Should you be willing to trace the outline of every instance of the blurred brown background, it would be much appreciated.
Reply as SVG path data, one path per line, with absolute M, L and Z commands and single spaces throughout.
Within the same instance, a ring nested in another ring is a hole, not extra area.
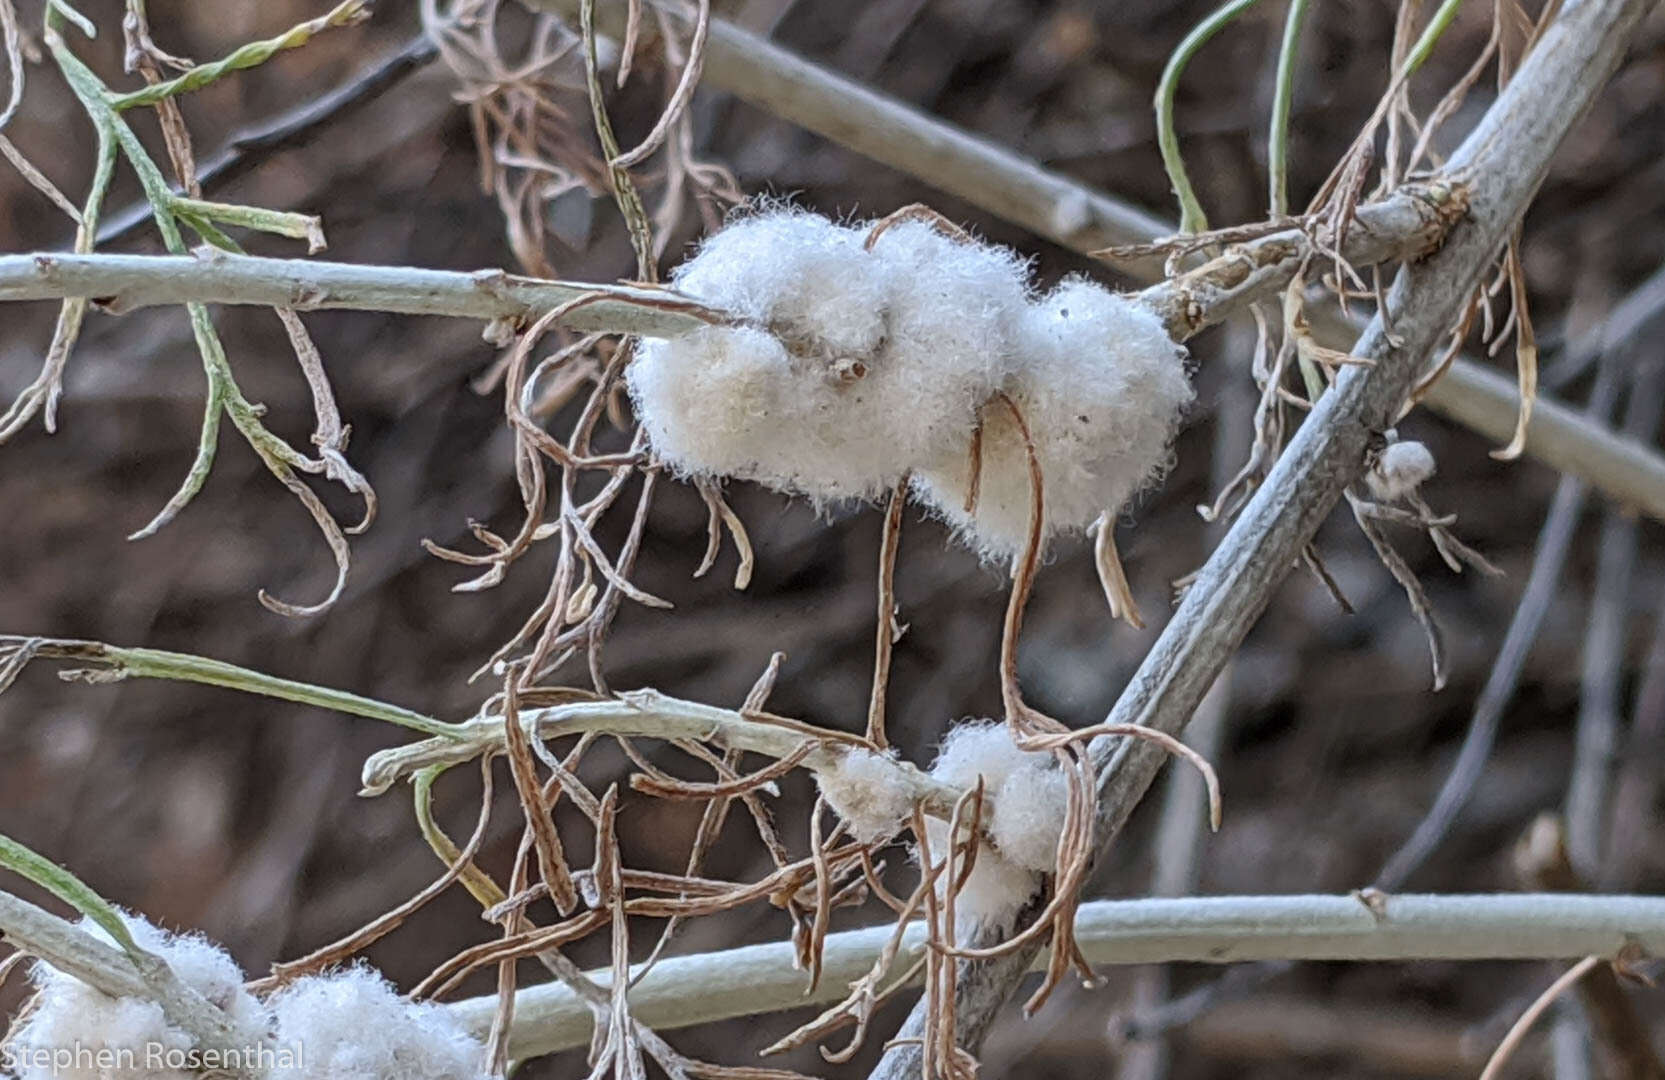
M 188 651 L 458 717 L 486 692 L 465 679 L 537 603 L 547 567 L 531 558 L 494 591 L 457 596 L 458 569 L 424 556 L 419 539 L 462 544 L 468 517 L 511 528 L 518 509 L 500 403 L 468 385 L 495 357 L 474 323 L 347 313 L 309 314 L 354 437 L 349 454 L 381 492 L 381 520 L 357 541 L 347 596 L 326 617 L 288 621 L 261 608 L 255 588 L 308 601 L 328 589 L 329 560 L 310 523 L 239 440 L 227 436 L 212 479 L 194 505 L 153 540 L 124 541 L 166 501 L 191 461 L 203 381 L 181 310 L 92 317 L 72 363 L 56 436 L 31 425 L 0 452 L 0 629 Z M 354 795 L 360 762 L 399 734 L 375 723 L 200 687 L 140 682 L 97 688 L 60 685 L 43 663 L 0 699 L 0 830 L 64 862 L 112 900 L 224 941 L 251 972 L 340 935 L 421 888 L 437 872 L 399 792 L 369 802 Z M 1358 614 L 1345 616 L 1310 575 L 1292 573 L 1234 665 L 1220 769 L 1228 806 L 1224 829 L 1202 846 L 1202 893 L 1340 891 L 1367 884 L 1424 812 L 1453 755 L 1519 594 L 1556 477 L 1538 464 L 1493 462 L 1483 439 L 1419 413 L 1400 430 L 1431 445 L 1441 468 L 1426 494 L 1508 577 L 1453 576 L 1421 536 L 1396 534 L 1434 601 L 1453 652 L 1451 685 L 1431 693 L 1426 647 L 1402 594 L 1344 515 L 1321 533 L 1320 549 Z M 744 0 L 728 16 L 820 61 L 1165 216 L 1172 214 L 1147 103 L 1170 49 L 1210 5 L 1194 1 Z M 653 512 L 638 580 L 678 610 L 623 609 L 606 658 L 611 683 L 736 704 L 776 648 L 789 655 L 772 703 L 777 712 L 855 729 L 865 712 L 879 515 L 868 511 L 818 521 L 808 507 L 739 484 L 730 493 L 757 546 L 757 575 L 746 594 L 731 591 L 732 549 L 709 578 L 690 579 L 704 541 L 705 511 L 691 489 L 665 485 Z M 1310 965 L 1284 975 L 1174 1036 L 1173 1077 L 1468 1075 L 1551 968 L 1536 964 Z M 282 152 L 210 197 L 321 213 L 336 260 L 465 269 L 513 265 L 495 202 L 480 193 L 470 130 L 441 63 L 299 148 Z M 1199 392 L 1167 483 L 1127 515 L 1120 546 L 1151 630 L 1112 626 L 1083 551 L 1065 547 L 1043 572 L 1024 642 L 1024 679 L 1035 704 L 1076 724 L 1101 718 L 1166 617 L 1170 582 L 1201 563 L 1211 538 L 1194 510 L 1247 449 L 1249 339 L 1228 328 L 1196 341 Z M 1665 24 L 1657 17 L 1558 163 L 1526 225 L 1526 260 L 1547 366 L 1665 258 Z M 1515 890 L 1510 850 L 1531 819 L 1564 799 L 1601 510 L 1594 499 L 1484 778 L 1450 838 L 1410 883 L 1416 890 Z M 1002 580 L 909 511 L 898 595 L 909 631 L 897 648 L 891 722 L 906 755 L 924 762 L 950 720 L 993 712 Z M 1098 267 L 727 97 L 708 92 L 696 106 L 702 156 L 731 167 L 746 190 L 779 192 L 823 210 L 872 215 L 921 199 L 1036 258 L 1043 281 Z M 1205 51 L 1182 85 L 1180 119 L 1190 166 L 1217 224 L 1262 217 L 1265 120 L 1282 5 L 1267 5 Z M 1293 195 L 1304 201 L 1354 134 L 1383 86 L 1394 4 L 1314 4 L 1296 97 Z M 383 0 L 372 19 L 186 99 L 184 111 L 203 157 L 233 132 L 340 84 L 420 32 L 414 4 Z M 1099 991 L 1061 993 L 1034 1021 L 1006 1020 L 984 1056 L 988 1076 L 1100 1077 L 1117 1068 L 1112 1020 L 1126 1008 L 1135 973 L 1116 969 Z M 303 441 L 312 421 L 304 387 L 271 312 L 240 309 L 215 312 L 242 386 L 286 437 Z M 323 11 L 313 0 L 202 4 L 151 0 L 152 25 L 163 48 L 204 59 Z M 36 65 L 12 138 L 77 200 L 90 170 L 91 131 L 50 65 Z M 1645 676 L 1658 680 L 1665 567 L 1656 524 L 1644 523 L 1618 666 L 1626 716 L 1658 731 L 1665 700 L 1637 701 Z M 1652 892 L 1665 887 L 1659 742 L 1633 741 L 1619 759 L 1651 785 L 1648 813 L 1617 822 L 1607 886 Z M 433 905 L 369 955 L 403 986 L 489 930 L 460 891 Z M 595 198 L 545 254 L 564 277 L 607 281 L 631 272 L 629 249 L 610 200 Z M 65 248 L 70 227 L 9 170 L 0 170 L 0 250 Z M 620 821 L 636 865 L 676 863 L 695 825 L 676 805 L 635 800 Z M 793 1013 L 672 1034 L 684 1051 L 735 1065 L 806 1017 Z M 32 379 L 51 329 L 48 305 L 5 307 L 0 386 L 8 397 Z M 1159 799 L 1150 799 L 1114 853 L 1107 895 L 1148 892 Z M 677 948 L 692 951 L 779 937 L 784 921 L 760 908 L 687 927 Z M 1471 61 L 1487 33 L 1490 5 L 1470 5 L 1430 66 L 1425 105 Z M 85 2 L 104 34 L 74 47 L 120 81 L 120 3 Z M 505 866 L 520 830 L 504 783 L 486 859 Z M 476 794 L 459 774 L 440 786 L 442 815 L 465 834 Z M 758 874 L 764 856 L 737 841 L 716 855 L 713 875 Z M 652 123 L 653 92 L 620 98 L 626 143 Z M 778 809 L 787 836 L 802 836 L 806 786 L 792 783 Z M 834 1069 L 803 1053 L 784 1063 L 824 1075 L 863 1076 L 879 1040 L 852 1064 Z M 1665 337 L 1634 340 L 1628 361 L 1658 362 Z M 618 755 L 594 754 L 593 778 L 625 775 Z M 1665 1013 L 1665 991 L 1632 996 L 1644 1017 Z M 114 250 L 157 251 L 154 230 L 140 230 Z M 575 1075 L 572 1057 L 534 1065 L 530 1075 Z M 1214 979 L 1217 970 L 1180 968 L 1179 990 Z M 123 171 L 110 208 L 138 196 Z M 19 1004 L 17 980 L 0 992 L 0 1014 Z M 292 256 L 298 247 L 261 239 L 255 250 Z M 603 961 L 602 942 L 574 950 L 583 963 Z M 688 213 L 667 265 L 698 226 Z M 1587 375 L 1562 390 L 1575 403 L 1589 392 Z M 1453 135 L 1487 102 L 1484 84 Z M 1230 458 L 1213 463 L 1221 424 Z M 1537 1044 L 1520 1072 L 1548 1061 Z

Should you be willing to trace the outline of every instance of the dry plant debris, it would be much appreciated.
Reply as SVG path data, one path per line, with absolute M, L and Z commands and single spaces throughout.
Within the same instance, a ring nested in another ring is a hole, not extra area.
M 422 730 L 431 737 L 366 762 L 367 794 L 411 778 L 418 830 L 446 869 L 434 884 L 383 917 L 246 990 L 230 957 L 203 941 L 128 922 L 139 944 L 255 1041 L 307 1040 L 312 1072 L 273 1070 L 271 1076 L 504 1076 L 520 961 L 534 959 L 594 1009 L 591 1075 L 643 1076 L 649 1059 L 670 1075 L 757 1079 L 791 1074 L 691 1062 L 632 1016 L 629 988 L 659 958 L 682 920 L 761 903 L 787 913 L 798 963 L 816 985 L 833 911 L 877 899 L 896 916 L 889 945 L 843 1001 L 770 1048 L 781 1051 L 854 1027 L 852 1041 L 826 1058 L 846 1061 L 864 1041 L 877 1006 L 923 968 L 926 1020 L 919 1041 L 927 1078 L 976 1076 L 976 1058 L 955 1036 L 961 961 L 1007 956 L 1046 940 L 1046 977 L 1025 1008 L 1036 1010 L 1071 972 L 1093 979 L 1074 934 L 1076 908 L 1097 851 L 1094 740 L 1143 739 L 1199 768 L 1219 827 L 1219 785 L 1208 763 L 1169 734 L 1131 723 L 1068 726 L 1024 703 L 1016 663 L 1025 607 L 1050 542 L 1096 529 L 1095 562 L 1113 615 L 1141 622 L 1111 533 L 1118 513 L 1165 469 L 1179 419 L 1193 396 L 1182 339 L 1235 309 L 1250 308 L 1261 331 L 1253 371 L 1260 393 L 1250 458 L 1204 516 L 1229 521 L 1270 474 L 1293 426 L 1358 359 L 1319 345 L 1306 313 L 1321 291 L 1347 302 L 1381 302 L 1380 267 L 1427 252 L 1463 210 L 1460 176 L 1413 189 L 1436 131 L 1495 56 L 1500 87 L 1558 9 L 1523 27 L 1514 4 L 1498 5 L 1493 41 L 1426 119 L 1412 115 L 1405 86 L 1438 36 L 1439 14 L 1417 40 L 1408 3 L 1382 102 L 1303 215 L 1288 218 L 1281 188 L 1269 222 L 1209 232 L 1179 168 L 1188 234 L 1160 246 L 1177 283 L 1127 297 L 1079 276 L 1037 296 L 1026 260 L 915 205 L 873 222 L 843 223 L 777 203 L 749 207 L 718 228 L 720 206 L 740 197 L 727 173 L 694 160 L 688 105 L 710 32 L 710 5 L 699 3 L 686 41 L 655 5 L 633 4 L 623 45 L 604 46 L 586 0 L 576 29 L 538 14 L 521 53 L 505 58 L 499 0 L 425 0 L 421 13 L 469 108 L 484 189 L 496 197 L 521 267 L 548 277 L 547 211 L 571 191 L 610 192 L 630 233 L 638 280 L 627 305 L 688 315 L 698 325 L 672 337 L 575 336 L 562 321 L 619 294 L 600 286 L 529 321 L 495 320 L 486 331 L 504 354 L 481 388 L 501 393 L 523 514 L 512 532 L 470 523 L 479 550 L 427 549 L 474 572 L 458 591 L 490 590 L 540 544 L 555 552 L 543 600 L 478 670 L 501 686 L 460 724 L 192 658 L 41 638 L 0 638 L 0 691 L 33 659 L 80 659 L 101 667 L 66 677 L 177 677 L 335 707 Z M 608 687 L 604 644 L 620 605 L 673 606 L 634 581 L 655 488 L 666 475 L 692 483 L 709 509 L 705 574 L 730 536 L 745 586 L 754 558 L 743 522 L 724 499 L 723 482 L 743 479 L 824 505 L 886 500 L 870 710 L 861 736 L 770 713 L 778 653 L 736 710 Z M 49 0 L 43 40 L 95 126 L 100 158 L 84 208 L 36 182 L 78 225 L 76 252 L 89 253 L 117 161 L 136 170 L 169 251 L 184 254 L 187 230 L 214 250 L 241 252 L 224 227 L 323 243 L 321 222 L 303 214 L 203 201 L 177 97 L 365 16 L 358 0 L 210 64 L 190 65 L 154 46 L 139 0 L 128 3 L 129 51 L 146 87 L 118 94 L 75 55 L 66 34 L 93 27 L 63 0 Z M 909 499 L 945 520 L 982 558 L 1010 565 L 1012 581 L 997 661 L 1004 716 L 952 727 L 928 773 L 892 751 L 884 726 L 889 650 L 896 636 L 895 551 Z M 260 599 L 280 615 L 320 615 L 340 598 L 348 567 L 347 534 L 370 526 L 376 495 L 345 457 L 348 433 L 319 353 L 294 309 L 275 309 L 315 404 L 314 457 L 275 436 L 239 387 L 205 304 L 186 305 L 209 385 L 198 457 L 179 493 L 138 537 L 168 523 L 206 483 L 223 416 L 312 515 L 337 558 L 336 586 L 318 605 Z M 491 1036 L 481 1044 L 365 967 L 338 967 L 456 882 L 465 886 L 496 935 L 443 961 L 411 994 L 420 1003 L 450 994 L 475 972 L 495 972 L 499 1005 Z M 1424 500 L 1432 453 L 1384 433 L 1351 504 L 1359 524 L 1428 629 L 1438 685 L 1444 656 L 1431 604 L 1380 526 L 1404 523 L 1426 532 L 1451 567 L 1489 567 Z M 82 1033 L 115 1048 L 155 1038 L 188 1051 L 198 1042 L 149 1000 L 106 995 L 44 965 L 36 1004 L 10 1036 L 22 1048 Z M 1478 321 L 1493 352 L 1513 340 L 1524 404 L 1505 458 L 1521 453 L 1537 375 L 1517 233 L 1404 404 L 1410 410 Z M 698 807 L 698 828 L 680 874 L 626 866 L 618 829 L 626 791 Z M 52 431 L 64 371 L 89 300 L 66 300 L 40 376 L 0 421 L 3 439 L 39 415 Z M 664 111 L 640 145 L 622 151 L 608 115 L 603 73 L 620 85 L 645 66 L 665 78 Z M 496 757 L 506 757 L 523 820 L 506 879 L 478 865 Z M 433 786 L 449 767 L 480 761 L 481 824 L 460 847 L 433 818 Z M 771 867 L 754 881 L 708 877 L 704 866 L 729 816 L 743 815 Z M 765 801 L 797 770 L 812 772 L 820 790 L 804 843 L 782 835 Z M 666 239 L 689 200 L 703 212 L 710 235 L 661 289 L 656 282 Z M 364 520 L 344 529 L 296 473 L 319 475 L 363 499 Z M 177 194 L 123 116 L 157 108 Z M 609 987 L 590 980 L 563 951 L 588 937 L 606 938 L 613 963 Z M 585 757 L 610 742 L 632 765 L 625 783 L 585 781 Z M 883 852 L 901 844 L 919 872 L 905 896 L 882 883 Z M 1415 205 L 1404 234 L 1355 246 L 1356 225 Z M 630 968 L 636 917 L 666 920 L 648 963 Z M 641 22 L 658 18 L 661 64 L 639 62 Z M 658 160 L 659 203 L 649 213 L 634 169 Z M 582 658 L 591 689 L 555 682 Z M 922 919 L 926 943 L 903 955 L 907 926 Z M 610 548 L 601 538 L 622 506 L 623 539 Z M 1490 301 L 1507 288 L 1510 313 L 1499 321 Z M 1302 558 L 1333 587 L 1316 548 Z

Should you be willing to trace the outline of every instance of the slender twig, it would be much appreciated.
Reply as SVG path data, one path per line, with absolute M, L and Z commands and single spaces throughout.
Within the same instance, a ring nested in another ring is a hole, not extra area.
M 1146 244 L 1175 233 L 1173 226 L 1144 211 L 825 68 L 720 19 L 711 20 L 704 72 L 705 86 L 718 88 L 1059 244 L 1083 253 L 1118 246 Z M 1540 395 L 1534 411 L 1525 453 L 1558 470 L 1583 477 L 1612 497 L 1665 521 L 1665 460 L 1649 448 L 1584 420 L 1574 411 Z M 1501 443 L 1514 433 L 1519 394 L 1513 379 L 1459 356 L 1423 400 L 1432 410 Z M 1318 305 L 1310 312 L 1319 343 L 1345 349 L 1361 328 L 1330 305 Z M 526 6 L 571 17 L 577 13 L 579 0 L 521 0 Z M 1161 260 L 1152 259 L 1122 268 L 1146 283 L 1161 279 Z M 597 13 L 603 31 L 622 34 L 624 13 L 609 4 Z M 691 26 L 688 15 L 674 5 L 655 5 L 662 18 L 685 34 Z
M 875 664 L 870 696 L 866 737 L 878 748 L 885 749 L 889 746 L 885 723 L 887 694 L 893 648 L 897 636 L 894 579 L 904 509 L 907 501 L 907 480 L 905 476 L 892 491 L 882 527 L 877 596 L 877 624 L 875 632 Z
M 1291 0 L 1287 12 L 1276 70 L 1274 99 L 1272 105 L 1267 148 L 1269 213 L 1274 218 L 1283 217 L 1289 213 L 1288 183 L 1288 159 L 1289 123 L 1298 50 L 1309 0 Z
M 1559 1011 L 1554 1038 L 1557 1078 L 1568 1072 L 1590 1075 L 1591 1034 L 1595 1034 L 1603 1055 L 1613 1065 L 1608 1074 L 1635 1080 L 1665 1080 L 1665 1069 L 1652 1046 L 1647 1024 L 1637 1014 L 1614 966 L 1594 970 L 1577 986 L 1582 1009 L 1564 1007 Z M 1547 813 L 1536 819 L 1516 848 L 1515 863 L 1524 888 L 1536 891 L 1586 892 L 1590 887 L 1570 862 L 1567 844 L 1567 828 L 1557 816 Z
M 354 114 L 360 107 L 371 103 L 438 57 L 438 47 L 425 35 L 419 36 L 347 83 L 270 120 L 232 134 L 220 149 L 198 165 L 197 182 L 205 191 L 228 183 L 250 172 L 281 151 L 304 145 L 336 122 Z M 103 246 L 121 239 L 151 219 L 154 210 L 146 199 L 111 215 L 98 233 L 97 242 Z
M 64 680 L 97 683 L 115 682 L 128 678 L 149 678 L 182 681 L 231 689 L 379 720 L 446 740 L 459 739 L 459 728 L 415 711 L 345 691 L 291 680 L 205 657 L 145 648 L 125 648 L 87 640 L 34 638 L 0 635 L 0 659 L 16 657 L 72 661 L 92 666 L 59 672 Z M 0 679 L 0 691 L 7 680 Z
M 1174 104 L 1179 80 L 1193 56 L 1223 29 L 1256 4 L 1259 0 L 1227 0 L 1190 31 L 1171 54 L 1155 91 L 1154 106 L 1159 147 L 1166 172 L 1181 209 L 1179 233 L 1196 233 L 1207 229 L 1207 219 L 1185 169 L 1174 117 Z
M 297 310 L 343 309 L 529 322 L 544 312 L 589 294 L 595 302 L 573 308 L 560 321 L 573 329 L 673 337 L 725 316 L 670 290 L 550 281 L 487 270 L 472 273 L 235 255 L 216 251 L 187 256 L 160 256 L 46 253 L 0 256 L 0 300 L 39 300 L 83 296 L 116 313 L 146 306 L 191 302 L 287 307 Z M 1578 416 L 1561 404 L 1540 395 L 1528 435 L 1527 452 L 1561 470 L 1585 478 L 1615 500 L 1665 521 L 1665 456 Z M 1268 290 L 1280 289 L 1299 260 L 1290 235 L 1280 235 L 1254 247 L 1254 264 L 1218 262 L 1150 292 L 1144 298 L 1170 312 L 1186 335 L 1218 321 Z M 1433 387 L 1425 402 L 1493 439 L 1508 439 L 1515 423 L 1513 383 L 1496 372 L 1457 363 Z M 1431 204 L 1424 198 L 1402 193 L 1398 201 L 1381 204 L 1380 218 L 1409 226 L 1409 234 L 1376 233 L 1355 223 L 1348 242 L 1373 245 L 1380 259 L 1422 250 L 1438 240 L 1440 215 L 1422 212 L 1460 203 Z M 1312 313 L 1321 340 L 1342 332 L 1340 318 L 1318 306 Z M 1368 223 L 1378 211 L 1364 206 L 1357 221 Z M 1371 261 L 1367 254 L 1348 250 L 1359 266 Z
M 1624 508 L 1610 506 L 1603 511 L 1596 578 L 1584 640 L 1579 719 L 1566 807 L 1569 852 L 1573 865 L 1586 880 L 1599 880 L 1604 862 L 1603 841 L 1609 830 L 1609 791 L 1621 737 L 1621 714 L 1629 619 L 1633 600 L 1633 580 L 1640 536 L 1639 522 Z M 1633 370 L 1634 376 L 1622 426 L 1625 435 L 1650 442 L 1661 418 L 1664 365 L 1655 360 Z M 1626 349 L 1610 354 L 1603 367 L 1613 366 L 1611 356 L 1630 358 L 1634 350 Z
M 592 731 L 617 736 L 693 740 L 782 759 L 801 754 L 806 743 L 814 747 L 800 763 L 812 772 L 833 768 L 848 749 L 866 746 L 864 738 L 760 713 L 740 712 L 673 698 L 652 689 L 622 692 L 614 698 L 586 700 L 540 708 L 522 706 L 521 719 L 526 728 L 545 740 Z M 365 762 L 362 778 L 364 795 L 383 793 L 400 779 L 428 766 L 455 764 L 504 749 L 506 742 L 501 716 L 482 716 L 452 727 L 450 735 L 375 753 Z M 963 791 L 932 778 L 907 762 L 886 758 L 894 772 L 893 783 L 932 813 L 947 817 Z
M 1514 1023 L 1492 1055 L 1481 1074 L 1480 1080 L 1495 1080 L 1502 1075 L 1503 1067 L 1537 1019 L 1570 987 L 1592 970 L 1602 959 L 1598 956 L 1589 956 L 1575 964 L 1555 980 L 1528 1008 Z
M 1075 926 L 1077 941 L 1093 965 L 1187 962 L 1221 963 L 1273 956 L 1335 960 L 1528 959 L 1618 955 L 1632 939 L 1653 952 L 1665 947 L 1665 898 L 1547 894 L 1502 894 L 1467 896 L 1394 896 L 1377 913 L 1353 896 L 1264 896 L 1094 901 L 1079 906 Z M 848 985 L 866 976 L 895 930 L 888 924 L 827 936 L 821 985 L 805 995 L 806 974 L 794 966 L 796 951 L 789 941 L 661 960 L 632 990 L 632 1014 L 643 1025 L 664 1029 L 831 1002 L 843 997 Z M 538 1055 L 587 1044 L 593 1019 L 589 1006 L 563 985 L 524 988 L 517 994 L 511 1043 L 514 1057 Z M 483 1033 L 497 1006 L 496 994 L 460 1001 L 448 1008 L 467 1026 Z M 911 965 L 925 938 L 924 925 L 909 925 L 892 974 L 898 976 Z M 611 974 L 599 970 L 588 977 L 606 987 Z
M 672 291 L 638 287 L 549 281 L 489 270 L 465 272 L 268 258 L 200 249 L 196 254 L 172 256 L 39 254 L 0 256 L 0 300 L 41 300 L 69 296 L 93 297 L 104 310 L 119 313 L 141 307 L 189 302 L 286 307 L 299 311 L 340 309 L 529 322 L 542 313 L 590 296 L 594 301 L 573 308 L 561 321 L 571 329 L 674 336 L 719 319 L 721 315 Z
M 201 248 L 193 254 L 167 256 L 40 253 L 0 257 L 0 301 L 84 297 L 117 315 L 144 306 L 180 303 L 255 304 L 304 310 L 341 308 L 399 313 L 524 320 L 562 305 L 574 305 L 558 321 L 572 329 L 671 337 L 730 317 L 676 291 L 637 285 L 584 284 L 514 276 L 495 270 L 459 272 L 258 257 Z M 1292 227 L 1263 234 L 1180 276 L 1145 289 L 1138 298 L 1158 314 L 1175 340 L 1185 340 L 1259 300 L 1281 292 L 1316 250 L 1308 230 Z M 1437 248 L 1449 227 L 1467 210 L 1464 187 L 1438 181 L 1408 185 L 1381 201 L 1360 207 L 1341 248 L 1346 259 L 1357 267 L 1417 257 Z M 176 209 L 197 219 L 224 221 L 310 239 L 316 238 L 316 219 L 301 215 L 175 199 Z
M 245 44 L 221 60 L 196 66 L 175 78 L 123 94 L 112 94 L 108 99 L 110 106 L 118 111 L 154 104 L 204 87 L 231 73 L 263 64 L 278 52 L 301 47 L 325 29 L 353 25 L 369 17 L 368 0 L 345 0 L 325 15 L 299 24 L 279 36 Z

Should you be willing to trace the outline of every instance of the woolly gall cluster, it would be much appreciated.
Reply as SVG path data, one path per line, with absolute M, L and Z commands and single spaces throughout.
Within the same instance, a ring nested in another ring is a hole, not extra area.
M 1008 726 L 1001 722 L 965 722 L 949 730 L 930 775 L 954 786 L 969 789 L 980 781 L 994 805 L 984 824 L 998 849 L 982 842 L 972 870 L 956 897 L 956 911 L 979 921 L 1005 925 L 1039 889 L 1040 875 L 1053 870 L 1067 799 L 1066 780 L 1049 753 L 1023 751 L 1014 744 Z M 939 861 L 947 855 L 949 824 L 933 818 L 926 822 L 933 859 Z
M 1006 559 L 1021 549 L 1027 535 L 1031 485 L 1026 447 L 1009 401 L 1030 432 L 1044 482 L 1044 535 L 1078 532 L 1117 510 L 1164 466 L 1177 419 L 1191 396 L 1184 355 L 1150 310 L 1083 279 L 1071 279 L 1043 299 L 1031 297 L 1028 264 L 1008 249 L 946 234 L 927 220 L 846 227 L 804 211 L 773 209 L 740 220 L 710 237 L 671 277 L 676 288 L 737 317 L 738 325 L 708 327 L 675 339 L 644 341 L 626 376 L 636 410 L 658 457 L 682 476 L 745 478 L 820 502 L 876 498 L 912 474 L 914 491 L 987 559 Z

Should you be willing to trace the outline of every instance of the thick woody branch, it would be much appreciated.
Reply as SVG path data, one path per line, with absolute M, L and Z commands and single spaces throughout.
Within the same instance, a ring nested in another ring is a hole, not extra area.
M 1083 904 L 1076 915 L 1076 936 L 1088 960 L 1096 966 L 1177 962 L 1226 963 L 1267 959 L 1401 961 L 1615 957 L 1632 941 L 1655 954 L 1665 943 L 1665 898 L 1547 894 L 1393 896 L 1374 909 L 1355 897 L 1315 895 L 1116 900 Z M 631 991 L 632 1015 L 647 1027 L 666 1029 L 829 1003 L 843 997 L 848 984 L 866 975 L 894 929 L 887 924 L 827 937 L 822 980 L 809 992 L 789 941 L 661 960 Z M 523 1058 L 587 1045 L 593 1021 L 592 1007 L 562 984 L 524 988 L 516 996 L 510 1040 L 512 1057 Z M 455 1003 L 449 1008 L 471 1029 L 484 1034 L 499 1006 L 496 994 Z M 894 969 L 899 976 L 924 944 L 924 926 L 911 925 Z M 588 977 L 605 988 L 612 973 L 598 970 Z

